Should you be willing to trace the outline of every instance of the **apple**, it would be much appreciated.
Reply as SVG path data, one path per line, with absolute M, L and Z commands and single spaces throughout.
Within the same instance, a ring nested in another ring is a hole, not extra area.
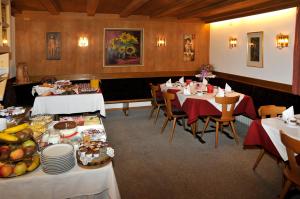
M 8 146 L 0 146 L 0 161 L 5 160 L 7 160 L 9 157 L 10 151 L 10 147 Z
M 24 152 L 21 148 L 17 148 L 19 149 L 16 149 L 10 153 L 10 157 L 12 160 L 16 160 L 20 159 L 24 157 Z
M 33 155 L 35 153 L 36 149 L 36 147 L 34 146 L 30 146 L 23 148 L 24 154 L 24 156 L 28 157 Z
M 14 170 L 14 174 L 18 176 L 20 175 L 24 175 L 22 174 L 26 173 L 27 169 L 26 163 L 24 162 L 18 162 L 15 167 Z
M 22 146 L 23 148 L 28 147 L 32 147 L 30 146 L 35 147 L 36 145 L 36 143 L 35 142 L 31 140 L 28 140 L 24 142 L 23 141 Z
M 13 167 L 10 165 L 3 165 L 0 169 L 0 176 L 2 177 L 6 177 L 10 176 L 13 172 Z

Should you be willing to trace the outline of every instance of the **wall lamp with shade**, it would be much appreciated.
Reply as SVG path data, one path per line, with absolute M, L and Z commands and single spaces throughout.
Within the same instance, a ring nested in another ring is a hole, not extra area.
M 277 35 L 276 38 L 276 47 L 280 49 L 285 48 L 283 47 L 288 47 L 289 43 L 289 35 L 285 35 L 281 33 Z
M 229 48 L 231 49 L 237 46 L 237 38 L 233 37 L 230 37 L 229 40 Z
M 81 47 L 87 47 L 89 45 L 88 38 L 84 36 L 81 36 L 78 41 L 78 46 Z
M 167 45 L 166 38 L 164 37 L 158 37 L 157 40 L 156 45 L 157 43 L 157 47 L 167 46 L 165 45 Z

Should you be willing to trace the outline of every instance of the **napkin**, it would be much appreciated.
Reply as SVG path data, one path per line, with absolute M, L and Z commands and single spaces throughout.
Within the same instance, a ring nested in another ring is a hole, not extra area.
M 219 87 L 218 88 L 217 95 L 215 96 L 220 97 L 224 97 L 225 95 L 225 94 L 224 90 Z
M 184 84 L 184 77 L 181 77 L 179 80 L 180 83 L 183 84 Z
M 205 79 L 207 78 L 203 78 L 202 84 L 205 85 L 209 84 L 207 83 L 209 82 Z
M 288 121 L 290 118 L 294 117 L 294 109 L 292 105 L 291 107 L 290 107 L 284 111 L 282 113 L 282 118 L 284 121 Z
M 172 83 L 170 78 L 166 83 L 166 87 L 172 87 Z
M 191 95 L 190 86 L 188 86 L 184 88 L 183 93 L 185 95 Z
M 230 86 L 226 83 L 225 88 L 225 92 L 231 92 L 232 90 Z

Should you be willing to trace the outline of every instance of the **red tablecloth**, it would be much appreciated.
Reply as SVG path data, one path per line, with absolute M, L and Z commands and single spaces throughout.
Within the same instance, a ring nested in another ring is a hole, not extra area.
M 258 120 L 254 120 L 251 124 L 249 128 L 246 136 L 244 141 L 244 145 L 245 147 L 250 146 L 260 146 L 270 153 L 271 154 L 280 159 L 281 159 L 281 157 L 271 140 L 263 127 L 259 118 Z
M 212 115 L 217 116 L 223 114 L 217 108 L 208 101 L 206 100 L 191 98 L 187 98 L 181 107 L 188 117 L 188 123 L 190 124 L 196 122 L 198 119 L 198 117 L 204 117 L 210 115 Z M 234 115 L 244 115 L 249 117 L 252 119 L 256 119 L 257 115 L 255 109 L 252 98 L 248 96 L 245 95 L 244 97 L 234 110 Z M 180 106 L 179 100 L 177 98 L 176 102 L 176 106 Z

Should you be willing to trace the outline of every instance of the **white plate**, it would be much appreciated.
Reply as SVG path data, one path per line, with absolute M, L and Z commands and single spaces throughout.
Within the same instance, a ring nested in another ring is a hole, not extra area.
M 64 156 L 69 155 L 69 154 L 74 152 L 73 146 L 69 144 L 58 144 L 54 145 L 51 145 L 47 147 L 41 152 L 42 156 L 49 157 L 54 157 L 52 158 L 58 157 L 60 157 Z

